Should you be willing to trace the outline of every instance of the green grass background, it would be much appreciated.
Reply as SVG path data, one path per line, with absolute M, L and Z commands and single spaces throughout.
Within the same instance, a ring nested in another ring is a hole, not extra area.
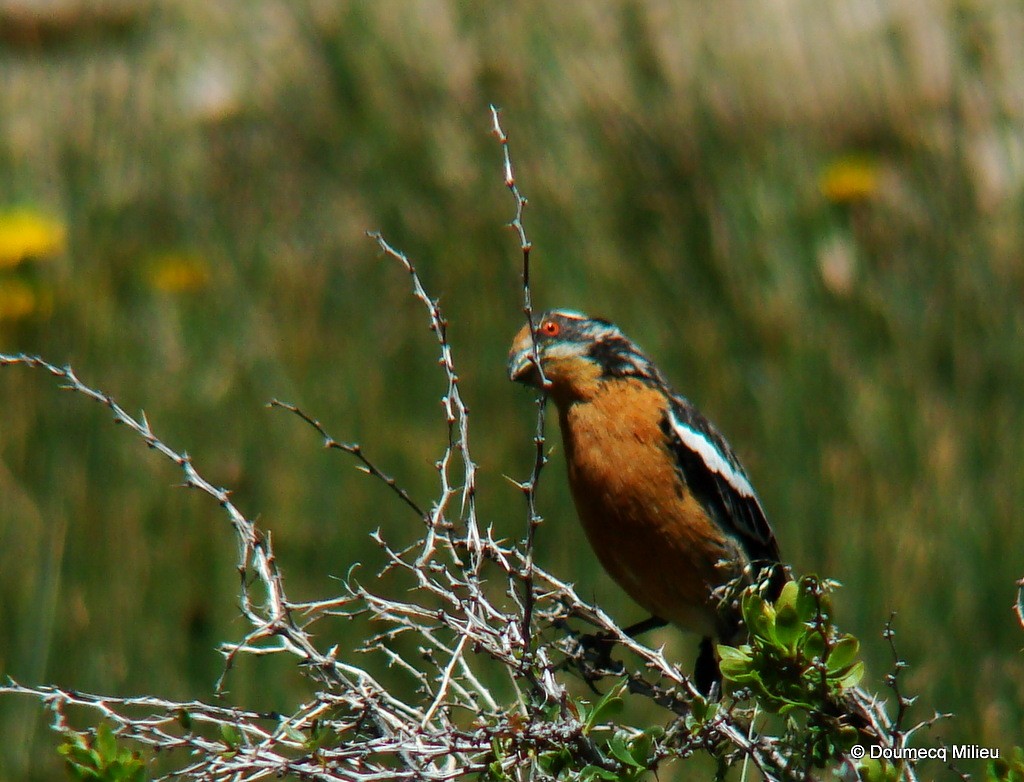
M 355 560 L 367 579 L 381 556 L 366 534 L 378 527 L 399 544 L 420 532 L 405 506 L 289 416 L 263 407 L 274 396 L 301 404 L 339 439 L 356 440 L 423 503 L 436 495 L 434 464 L 445 444 L 435 343 L 406 277 L 363 233 L 376 228 L 413 259 L 446 310 L 473 427 L 481 517 L 507 536 L 521 536 L 526 511 L 505 476 L 525 477 L 531 461 L 532 395 L 505 380 L 505 350 L 521 318 L 518 251 L 487 103 L 503 107 L 534 246 L 535 298 L 541 306 L 570 306 L 613 319 L 653 355 L 676 385 L 719 424 L 746 463 L 793 566 L 842 580 L 839 623 L 864 641 L 869 687 L 877 689 L 890 661 L 880 634 L 892 610 L 918 717 L 952 710 L 931 740 L 1009 747 L 1023 740 L 1024 637 L 1011 611 L 1024 543 L 1024 8 L 1014 0 L 543 3 L 371 2 L 73 3 L 56 12 L 0 2 L 0 209 L 27 207 L 66 225 L 65 251 L 0 271 L 0 283 L 28 285 L 41 302 L 30 316 L 0 318 L 0 350 L 39 352 L 148 416 L 156 431 L 270 530 L 293 599 L 330 595 Z M 0 673 L 26 683 L 50 682 L 87 691 L 208 698 L 220 669 L 217 642 L 242 637 L 231 528 L 213 501 L 172 487 L 181 477 L 88 400 L 62 393 L 42 372 L 0 371 Z M 628 623 L 641 615 L 586 554 L 564 484 L 557 436 L 542 489 L 541 561 Z M 57 763 L 46 715 L 34 702 L 0 700 L 0 779 L 51 778 Z M 286 709 L 308 690 L 289 665 L 244 662 L 228 679 L 237 703 Z M 183 291 L 159 282 L 158 270 L 179 264 L 207 275 Z M 687 656 L 694 641 L 667 629 L 651 639 Z

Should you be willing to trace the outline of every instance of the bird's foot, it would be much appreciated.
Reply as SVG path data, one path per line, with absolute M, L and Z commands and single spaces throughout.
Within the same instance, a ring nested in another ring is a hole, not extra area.
M 616 643 L 616 638 L 610 633 L 592 633 L 582 635 L 577 638 L 577 649 L 567 660 L 577 671 L 588 686 L 595 694 L 602 695 L 595 683 L 607 677 L 620 677 L 625 671 L 623 664 L 610 656 Z
M 699 692 L 710 700 L 717 700 L 721 687 L 721 674 L 711 638 L 705 637 L 700 644 L 694 672 L 694 682 Z

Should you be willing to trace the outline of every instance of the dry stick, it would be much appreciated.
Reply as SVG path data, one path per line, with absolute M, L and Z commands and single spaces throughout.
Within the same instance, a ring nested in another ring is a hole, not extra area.
M 440 362 L 448 385 L 442 403 L 446 417 L 448 440 L 444 453 L 437 466 L 441 479 L 441 498 L 430 515 L 423 550 L 414 567 L 421 586 L 429 585 L 425 572 L 434 557 L 436 531 L 440 528 L 451 530 L 445 516 L 448 504 L 458 490 L 452 485 L 449 472 L 453 453 L 457 451 L 463 464 L 462 503 L 460 515 L 466 530 L 465 541 L 471 564 L 463 583 L 471 597 L 465 610 L 467 622 L 476 621 L 485 626 L 495 612 L 480 588 L 480 574 L 485 560 L 476 511 L 476 465 L 472 458 L 469 445 L 469 411 L 462 398 L 452 350 L 447 335 L 448 322 L 444 317 L 438 301 L 428 294 L 414 265 L 406 255 L 389 244 L 379 232 L 369 234 L 386 256 L 398 261 L 410 276 L 414 295 L 427 309 L 431 329 L 434 333 L 441 351 Z M 464 656 L 466 644 L 461 641 L 452 651 L 446 672 L 454 671 L 456 667 L 472 681 L 476 681 Z M 451 676 L 447 672 L 441 679 L 435 704 L 439 704 Z M 449 550 L 460 565 L 452 539 L 447 535 Z M 481 687 L 480 692 L 490 703 L 494 702 L 487 690 Z M 467 631 L 456 627 L 456 631 L 462 633 Z M 429 713 L 436 711 L 433 705 Z
M 239 565 L 242 612 L 254 629 L 239 643 L 222 645 L 228 668 L 238 653 L 265 654 L 287 651 L 300 657 L 309 665 L 308 671 L 342 690 L 338 696 L 320 692 L 318 698 L 345 706 L 371 723 L 385 740 L 383 748 L 362 738 L 339 749 L 340 754 L 354 751 L 363 761 L 376 753 L 401 755 L 420 778 L 445 779 L 452 775 L 429 772 L 410 757 L 410 747 L 405 745 L 409 726 L 421 724 L 424 712 L 394 697 L 362 669 L 337 661 L 332 651 L 325 655 L 316 649 L 306 631 L 295 625 L 268 535 L 262 532 L 233 505 L 228 490 L 216 488 L 198 473 L 190 457 L 167 446 L 154 433 L 144 413 L 137 419 L 126 412 L 111 396 L 83 384 L 70 367 L 59 367 L 36 356 L 0 354 L 0 367 L 19 365 L 42 369 L 66 381 L 63 387 L 101 403 L 112 412 L 115 420 L 140 436 L 147 446 L 174 462 L 185 474 L 184 486 L 202 491 L 217 500 L 229 516 L 239 541 Z M 0 694 L 29 694 L 47 703 L 56 714 L 55 727 L 65 725 L 61 711 L 65 703 L 87 705 L 114 719 L 110 704 L 145 705 L 163 708 L 165 715 L 141 721 L 123 715 L 114 720 L 125 736 L 160 749 L 187 746 L 201 757 L 191 766 L 175 773 L 195 773 L 214 778 L 240 779 L 293 773 L 327 779 L 360 780 L 379 778 L 391 765 L 364 764 L 368 771 L 325 774 L 319 761 L 302 762 L 286 759 L 269 750 L 261 753 L 258 743 L 229 757 L 223 755 L 224 743 L 193 736 L 179 737 L 150 730 L 151 721 L 177 721 L 180 711 L 207 715 L 207 721 L 265 735 L 251 720 L 277 717 L 230 709 L 231 719 L 208 716 L 223 713 L 217 707 L 196 703 L 182 704 L 159 699 L 127 700 L 60 690 L 52 687 L 23 687 L 11 681 L 0 687 Z M 251 567 L 268 594 L 262 607 L 255 607 L 247 579 Z M 440 731 L 428 754 L 459 752 Z M 303 708 L 291 718 L 295 724 L 310 725 Z M 277 639 L 276 646 L 253 646 L 255 642 Z M 475 750 L 485 751 L 489 743 Z
M 894 746 L 902 746 L 903 736 L 903 726 L 907 711 L 912 704 L 912 699 L 903 696 L 900 687 L 900 674 L 908 665 L 898 654 L 895 643 L 895 633 L 894 624 L 896 613 L 892 612 L 887 621 L 882 635 L 888 644 L 891 652 L 893 665 L 892 671 L 885 676 L 884 680 L 895 696 L 897 701 L 897 713 L 891 724 L 889 732 Z
M 150 446 L 175 462 L 186 474 L 186 484 L 209 493 L 228 511 L 241 542 L 243 573 L 251 560 L 268 593 L 269 618 L 257 613 L 248 594 L 248 582 L 243 579 L 243 609 L 254 628 L 240 643 L 225 646 L 231 660 L 238 653 L 263 654 L 289 650 L 311 663 L 311 668 L 342 687 L 341 694 L 320 693 L 313 709 L 305 708 L 288 720 L 294 725 L 309 725 L 311 712 L 320 713 L 324 703 L 340 703 L 357 713 L 364 713 L 381 737 L 378 741 L 358 740 L 321 753 L 325 756 L 363 762 L 364 772 L 338 769 L 328 776 L 318 764 L 288 760 L 270 747 L 268 733 L 252 724 L 253 717 L 231 710 L 231 718 L 218 718 L 221 725 L 232 725 L 241 730 L 248 748 L 229 757 L 222 755 L 224 744 L 199 737 L 183 738 L 150 732 L 147 721 L 116 719 L 126 736 L 162 749 L 183 745 L 200 754 L 200 759 L 186 770 L 221 777 L 254 778 L 275 773 L 313 774 L 336 779 L 372 779 L 388 773 L 390 765 L 378 766 L 367 761 L 375 753 L 401 756 L 411 776 L 441 780 L 482 766 L 462 753 L 481 754 L 489 750 L 491 738 L 483 735 L 477 743 L 451 739 L 449 730 L 425 734 L 426 713 L 395 698 L 360 669 L 335 660 L 333 649 L 326 656 L 316 652 L 303 629 L 294 626 L 287 615 L 292 605 L 286 600 L 268 538 L 235 508 L 224 489 L 216 489 L 198 474 L 188 457 L 175 452 L 156 437 L 144 416 L 138 422 L 108 396 L 81 383 L 69 368 L 60 368 L 32 356 L 0 356 L 0 365 L 21 364 L 43 368 L 67 381 L 68 387 L 108 406 L 117 421 L 134 430 Z M 471 673 L 461 654 L 471 640 L 509 668 L 516 664 L 514 647 L 505 645 L 499 613 L 477 593 L 477 611 L 483 611 L 481 618 L 468 611 L 463 625 L 447 614 L 440 618 L 460 636 L 459 644 L 449 652 L 452 662 L 446 667 L 441 691 L 447 686 L 461 694 L 468 709 L 475 705 L 465 689 L 452 678 L 457 665 L 465 680 L 473 685 L 492 710 L 497 711 L 497 703 Z M 49 692 L 44 688 L 21 688 L 13 683 L 0 688 L 0 693 L 30 693 L 50 703 L 89 703 L 106 715 L 113 700 L 105 697 Z M 436 643 L 425 621 L 439 618 L 410 603 L 407 611 L 420 618 L 409 627 Z M 181 705 L 154 699 L 149 704 L 164 708 L 163 721 L 182 709 L 207 715 L 206 706 Z M 402 603 L 380 601 L 379 614 L 401 610 Z M 281 647 L 260 647 L 252 644 L 273 636 L 280 638 Z M 447 771 L 427 768 L 439 758 L 446 758 Z M 466 548 L 480 547 L 478 539 L 467 533 Z M 560 688 L 550 681 L 549 699 L 560 694 Z M 509 563 L 511 551 L 492 558 Z
M 475 495 L 476 466 L 471 457 L 469 448 L 468 409 L 462 399 L 450 344 L 447 337 L 447 324 L 437 300 L 428 295 L 414 266 L 405 254 L 392 247 L 379 232 L 368 232 L 368 236 L 376 242 L 385 255 L 398 261 L 408 273 L 412 281 L 414 296 L 423 303 L 428 312 L 430 324 L 441 350 L 440 362 L 449 387 L 442 399 L 448 430 L 448 446 L 437 466 L 442 481 L 442 495 L 430 516 L 428 539 L 418 564 L 423 565 L 432 557 L 435 530 L 445 521 L 445 515 L 450 499 L 459 492 L 451 485 L 449 472 L 453 450 L 459 452 L 463 463 L 464 475 L 462 490 L 462 513 L 467 529 L 474 572 L 478 574 L 482 561 L 479 555 L 480 537 L 476 514 Z
M 360 444 L 356 443 L 347 443 L 336 440 L 328 433 L 319 421 L 306 413 L 297 406 L 274 399 L 266 406 L 286 410 L 296 415 L 317 431 L 322 436 L 324 448 L 338 450 L 355 456 L 362 464 L 362 470 L 367 474 L 379 479 L 398 495 L 401 500 L 408 506 L 422 519 L 426 520 L 426 515 L 419 505 L 413 500 L 406 490 L 400 487 L 395 479 L 378 469 L 365 455 Z
M 465 547 L 469 553 L 471 566 L 462 584 L 472 597 L 465 609 L 467 620 L 486 626 L 488 619 L 494 621 L 494 610 L 481 590 L 479 579 L 485 557 L 476 514 L 475 494 L 476 466 L 469 450 L 468 409 L 461 397 L 453 354 L 447 336 L 447 324 L 437 300 L 429 296 L 414 266 L 407 256 L 390 245 L 381 234 L 370 232 L 369 237 L 374 239 L 386 256 L 398 261 L 411 277 L 414 296 L 427 308 L 430 324 L 441 350 L 440 362 L 448 384 L 442 403 L 445 411 L 448 434 L 447 446 L 437 466 L 441 479 L 441 497 L 428 519 L 428 527 L 421 554 L 412 568 L 421 587 L 432 588 L 425 572 L 435 553 L 437 529 L 450 530 L 452 525 L 446 519 L 445 512 L 451 499 L 457 491 L 451 484 L 449 473 L 453 451 L 458 451 L 464 466 L 461 516 L 466 528 Z M 466 646 L 460 642 L 452 652 L 448 670 L 459 669 L 467 679 L 476 684 L 481 695 L 490 705 L 497 703 L 476 678 L 464 657 Z M 461 565 L 455 543 L 450 536 L 446 536 L 449 550 L 457 564 Z M 447 677 L 442 677 L 438 698 L 446 686 Z M 467 632 L 467 628 L 453 627 L 457 633 Z
M 113 725 L 116 733 L 164 750 L 180 749 L 200 758 L 190 766 L 170 773 L 167 778 L 246 779 L 288 777 L 359 782 L 381 779 L 418 778 L 440 780 L 455 778 L 456 772 L 435 772 L 427 768 L 417 772 L 366 763 L 365 759 L 373 755 L 398 755 L 412 739 L 399 723 L 395 734 L 310 752 L 303 738 L 291 734 L 288 729 L 318 720 L 345 733 L 355 728 L 357 723 L 332 720 L 330 714 L 338 705 L 325 699 L 301 708 L 301 722 L 278 714 L 222 707 L 197 701 L 179 703 L 151 697 L 124 698 L 115 696 L 98 696 L 50 686 L 31 688 L 12 682 L 1 691 L 40 698 L 53 712 L 53 728 L 63 734 L 71 730 L 64 713 L 68 705 L 91 708 Z M 489 737 L 474 738 L 466 735 L 422 735 L 416 749 L 427 762 L 455 753 L 476 752 L 490 745 Z M 205 736 L 199 730 L 202 725 L 215 729 L 213 736 L 223 735 L 219 729 L 230 726 L 239 733 L 242 742 L 230 753 L 223 739 Z M 483 763 L 468 763 L 458 773 L 482 770 Z M 182 732 L 182 714 L 186 713 L 191 727 Z M 150 716 L 134 716 L 141 711 Z M 153 716 L 154 709 L 164 713 Z
M 523 310 L 531 336 L 532 358 L 540 376 L 542 389 L 536 403 L 538 408 L 536 430 L 534 438 L 534 461 L 529 479 L 525 482 L 517 482 L 527 501 L 527 533 L 525 542 L 524 581 L 522 629 L 525 656 L 529 657 L 532 647 L 532 624 L 535 601 L 534 588 L 534 548 L 537 529 L 543 520 L 536 508 L 536 495 L 542 471 L 547 461 L 545 453 L 545 424 L 546 392 L 549 382 L 545 376 L 539 354 L 535 330 L 530 271 L 530 256 L 532 245 L 527 236 L 523 219 L 524 212 L 528 202 L 519 189 L 515 179 L 510 153 L 508 136 L 501 127 L 499 109 L 492 104 L 490 108 L 492 123 L 492 131 L 502 148 L 504 181 L 515 201 L 515 213 L 510 225 L 517 232 L 522 252 L 522 282 Z
M 257 529 L 255 523 L 244 516 L 231 501 L 229 491 L 212 485 L 197 472 L 189 455 L 185 452 L 177 453 L 155 436 L 144 412 L 136 419 L 130 415 L 109 395 L 89 387 L 80 381 L 70 366 L 58 367 L 37 356 L 0 354 L 0 367 L 17 364 L 43 369 L 65 381 L 64 388 L 81 394 L 107 407 L 112 413 L 116 423 L 124 425 L 142 437 L 147 446 L 174 462 L 184 473 L 184 486 L 202 491 L 215 499 L 227 513 L 238 537 L 239 544 L 238 569 L 240 578 L 241 604 L 243 613 L 256 630 L 252 635 L 255 639 L 277 636 L 283 641 L 293 644 L 295 651 L 302 655 L 315 656 L 315 651 L 306 639 L 295 633 L 281 579 L 268 537 Z M 263 607 L 264 617 L 253 605 L 248 589 L 247 576 L 250 566 L 254 569 L 267 591 L 266 603 Z
M 237 508 L 230 499 L 231 492 L 214 486 L 197 471 L 191 457 L 185 452 L 177 452 L 157 437 L 143 411 L 137 419 L 126 412 L 110 395 L 82 383 L 70 366 L 58 367 L 37 356 L 0 354 L 0 367 L 19 365 L 42 369 L 65 381 L 63 388 L 74 391 L 102 404 L 110 410 L 116 423 L 127 427 L 141 437 L 147 446 L 174 462 L 185 474 L 183 486 L 198 490 L 214 498 L 228 515 L 239 540 L 239 569 L 242 612 L 254 628 L 241 643 L 223 645 L 234 654 L 243 649 L 251 653 L 267 653 L 289 651 L 324 671 L 332 673 L 331 679 L 337 683 L 345 682 L 341 674 L 354 672 L 366 676 L 360 669 L 342 665 L 317 651 L 309 638 L 291 619 L 292 603 L 288 600 L 272 548 L 270 534 L 262 531 Z M 247 577 L 251 567 L 267 592 L 265 603 L 259 610 L 254 606 Z M 276 637 L 282 646 L 251 647 L 252 642 Z
M 892 655 L 893 665 L 892 671 L 884 676 L 884 682 L 892 690 L 897 702 L 897 716 L 887 722 L 881 721 L 873 723 L 872 727 L 888 739 L 888 747 L 902 748 L 908 745 L 914 734 L 923 729 L 929 728 L 938 721 L 952 718 L 952 714 L 936 713 L 929 719 L 921 721 L 909 728 L 903 727 L 907 714 L 916 699 L 904 695 L 900 686 L 900 678 L 902 671 L 908 667 L 908 663 L 899 656 L 896 646 L 894 622 L 896 615 L 895 611 L 890 614 L 883 631 L 883 638 L 888 644 Z M 916 779 L 913 767 L 908 764 L 904 768 L 905 778 L 909 780 Z M 851 691 L 855 698 L 863 698 L 867 695 L 858 687 Z M 949 768 L 964 777 L 965 776 L 950 764 Z
M 542 390 L 537 401 L 538 410 L 536 434 L 534 438 L 535 456 L 530 478 L 525 482 L 516 482 L 526 497 L 528 508 L 528 525 L 523 557 L 522 579 L 524 584 L 522 634 L 528 646 L 524 647 L 529 652 L 532 639 L 532 622 L 535 603 L 535 580 L 534 549 L 537 529 L 543 520 L 536 508 L 536 494 L 541 473 L 547 462 L 545 451 L 545 413 L 546 393 Z M 522 252 L 523 311 L 528 324 L 532 342 L 532 357 L 541 379 L 542 389 L 550 384 L 543 373 L 536 337 L 530 271 L 530 256 L 532 245 L 528 238 L 523 221 L 524 212 L 528 202 L 518 188 L 511 159 L 508 136 L 501 126 L 499 109 L 491 105 L 492 131 L 502 148 L 504 181 L 515 201 L 515 214 L 510 224 L 517 234 Z M 602 614 L 596 624 L 618 637 L 625 647 L 636 653 L 664 675 L 668 672 L 676 685 L 688 690 L 689 697 L 699 696 L 687 677 L 676 668 L 672 669 L 660 653 L 655 653 L 626 636 L 610 618 Z M 658 701 L 654 687 L 639 676 L 632 676 L 630 682 L 630 689 Z M 571 593 L 578 606 L 583 605 L 569 587 L 546 573 L 541 573 L 545 579 L 554 584 L 563 596 Z M 664 705 L 676 705 L 671 695 L 659 700 Z M 737 732 L 729 737 L 748 745 L 741 733 Z M 763 768 L 763 762 L 757 762 L 758 768 Z

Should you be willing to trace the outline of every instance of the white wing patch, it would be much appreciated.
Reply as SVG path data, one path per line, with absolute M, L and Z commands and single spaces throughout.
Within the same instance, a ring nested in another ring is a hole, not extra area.
M 725 479 L 738 493 L 745 497 L 754 499 L 756 495 L 749 481 L 703 433 L 693 429 L 679 421 L 673 411 L 671 415 L 672 428 L 685 446 L 700 456 L 705 465 L 709 470 Z

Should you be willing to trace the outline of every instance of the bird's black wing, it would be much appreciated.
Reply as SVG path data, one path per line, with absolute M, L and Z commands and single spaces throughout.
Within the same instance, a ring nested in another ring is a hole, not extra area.
M 760 502 L 739 460 L 719 431 L 684 398 L 672 395 L 661 426 L 687 486 L 726 534 L 738 541 L 752 562 L 773 563 L 780 561 L 778 544 Z

